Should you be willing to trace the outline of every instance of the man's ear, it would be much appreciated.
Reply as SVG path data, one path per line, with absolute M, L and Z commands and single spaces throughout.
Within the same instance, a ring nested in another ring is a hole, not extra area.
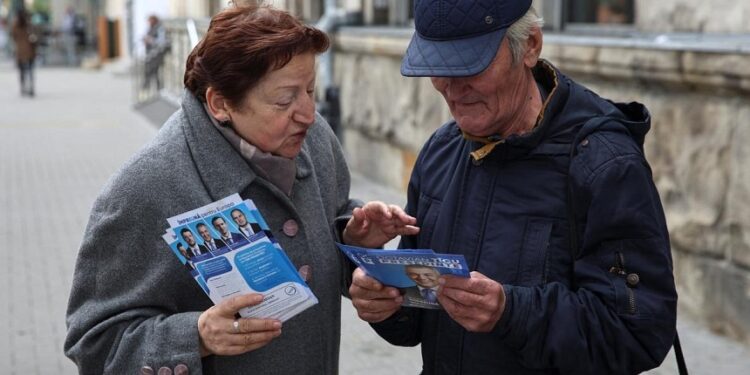
M 227 100 L 216 90 L 209 86 L 206 91 L 205 95 L 208 109 L 211 115 L 215 118 L 220 122 L 230 121 L 231 118 L 230 113 L 230 109 Z
M 539 27 L 534 27 L 531 31 L 528 38 L 526 42 L 526 52 L 523 59 L 525 66 L 529 68 L 533 68 L 537 63 L 542 51 L 543 38 L 541 30 Z

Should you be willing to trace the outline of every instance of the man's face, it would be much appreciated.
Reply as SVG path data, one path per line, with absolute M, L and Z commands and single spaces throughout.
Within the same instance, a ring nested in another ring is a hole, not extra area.
M 200 226 L 196 229 L 198 229 L 199 234 L 205 242 L 206 241 L 210 241 L 212 238 L 210 233 L 207 227 L 205 226 Z
M 484 137 L 496 134 L 507 136 L 505 131 L 511 129 L 521 118 L 524 108 L 530 100 L 527 93 L 529 84 L 528 77 L 529 71 L 521 61 L 514 66 L 506 37 L 502 43 L 498 53 L 492 63 L 482 72 L 477 75 L 468 77 L 431 77 L 432 84 L 443 96 L 448 105 L 452 115 L 460 128 L 465 132 L 473 136 Z
M 190 247 L 194 246 L 196 242 L 192 232 L 188 231 L 184 232 L 182 234 L 183 239 L 187 242 L 187 243 Z
M 231 213 L 232 218 L 238 226 L 242 227 L 248 224 L 245 215 L 240 211 L 235 211 Z
M 412 280 L 418 285 L 424 288 L 434 288 L 438 286 L 438 279 L 440 275 L 436 270 L 430 267 L 406 267 L 406 273 L 408 277 Z
M 222 237 L 227 237 L 228 231 L 229 231 L 227 225 L 224 220 L 219 218 L 214 221 L 213 224 L 217 231 L 221 233 Z

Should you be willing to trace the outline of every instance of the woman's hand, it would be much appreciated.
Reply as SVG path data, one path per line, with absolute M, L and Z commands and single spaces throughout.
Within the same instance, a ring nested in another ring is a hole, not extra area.
M 403 209 L 395 205 L 386 205 L 385 203 L 377 201 L 367 202 L 363 207 L 353 209 L 352 217 L 348 222 L 343 233 L 343 241 L 347 244 L 363 247 L 376 248 L 381 247 L 389 241 L 399 235 L 416 235 L 419 231 L 419 227 L 415 226 L 417 219 L 405 213 Z
M 264 319 L 248 318 L 234 319 L 240 309 L 258 304 L 263 301 L 263 296 L 259 294 L 248 294 L 227 299 L 203 312 L 198 319 L 198 328 L 200 339 L 202 357 L 213 354 L 220 355 L 237 355 L 258 349 L 264 346 L 281 334 L 281 322 L 274 319 Z
M 367 275 L 358 267 L 353 274 L 353 281 L 349 289 L 351 300 L 361 319 L 367 322 L 374 323 L 382 321 L 394 314 L 399 309 L 403 299 L 398 290 L 392 287 L 387 287 Z

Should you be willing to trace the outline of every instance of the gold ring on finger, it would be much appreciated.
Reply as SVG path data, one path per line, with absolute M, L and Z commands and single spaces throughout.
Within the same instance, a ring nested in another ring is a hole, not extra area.
M 234 334 L 235 333 L 240 333 L 239 322 L 239 321 L 235 319 L 232 324 Z

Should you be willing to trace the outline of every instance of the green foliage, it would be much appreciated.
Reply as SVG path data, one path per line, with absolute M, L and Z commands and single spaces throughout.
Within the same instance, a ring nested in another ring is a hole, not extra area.
M 50 11 L 50 0 L 34 0 L 30 10 L 33 13 L 40 13 L 45 15 L 49 15 Z

